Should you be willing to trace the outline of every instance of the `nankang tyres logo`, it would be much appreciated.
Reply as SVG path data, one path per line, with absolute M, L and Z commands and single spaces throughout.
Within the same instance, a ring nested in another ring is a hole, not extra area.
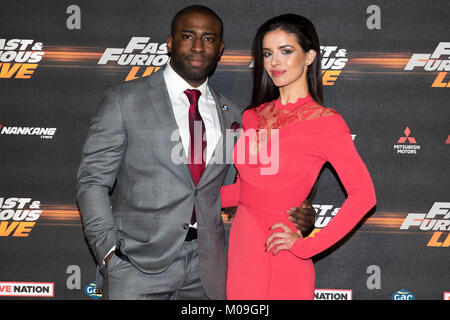
M 37 136 L 41 139 L 53 139 L 56 133 L 57 128 L 47 127 L 42 127 L 26 126 L 24 127 L 4 125 L 0 124 L 0 135 L 11 136 Z
M 32 39 L 0 39 L 0 78 L 30 79 L 38 66 L 38 62 L 40 62 L 44 55 L 43 46 L 43 42 L 38 42 Z
M 393 294 L 391 298 L 393 299 L 391 300 L 415 300 L 415 296 L 412 293 L 405 289 L 401 289 L 394 293 Z
M 146 77 L 159 70 L 162 66 L 166 65 L 169 59 L 167 48 L 167 43 L 162 43 L 152 42 L 150 37 L 132 37 L 128 43 L 124 48 L 106 48 L 102 56 L 97 64 L 102 65 L 112 62 L 120 66 L 132 66 L 132 67 L 124 81 L 129 81 L 142 77 Z

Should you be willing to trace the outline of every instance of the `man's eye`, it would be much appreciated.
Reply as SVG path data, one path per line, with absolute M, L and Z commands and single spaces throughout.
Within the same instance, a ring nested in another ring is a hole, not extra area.
M 214 42 L 215 38 L 214 40 L 214 37 L 205 37 L 204 40 L 208 42 Z
M 182 39 L 187 39 L 185 40 L 192 39 L 192 35 L 187 34 L 183 34 L 182 37 Z

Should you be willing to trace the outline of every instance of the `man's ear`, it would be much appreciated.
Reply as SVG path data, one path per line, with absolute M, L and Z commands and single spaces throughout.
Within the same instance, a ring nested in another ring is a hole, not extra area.
M 224 50 L 224 43 L 222 40 L 219 46 L 219 55 L 218 59 L 219 58 L 218 60 L 220 60 Z
M 172 35 L 169 35 L 167 38 L 167 48 L 169 55 L 172 51 L 172 45 L 173 39 Z

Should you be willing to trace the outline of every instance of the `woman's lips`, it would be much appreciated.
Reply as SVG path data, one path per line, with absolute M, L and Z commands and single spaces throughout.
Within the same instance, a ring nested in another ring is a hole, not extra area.
M 277 77 L 278 77 L 282 75 L 287 71 L 283 70 L 272 70 L 271 72 L 272 76 Z

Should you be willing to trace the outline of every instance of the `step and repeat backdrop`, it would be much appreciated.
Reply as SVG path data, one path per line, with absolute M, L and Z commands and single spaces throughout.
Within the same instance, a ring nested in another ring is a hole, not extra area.
M 211 80 L 212 85 L 239 105 L 249 105 L 251 90 L 251 45 L 258 26 L 271 17 L 285 13 L 296 13 L 308 17 L 316 26 L 321 43 L 325 106 L 337 109 L 349 125 L 356 147 L 372 175 L 377 195 L 377 205 L 347 238 L 315 258 L 317 276 L 315 300 L 450 300 L 450 176 L 450 35 L 450 4 L 447 0 L 421 1 L 366 0 L 352 1 L 252 0 L 200 1 L 196 4 L 204 4 L 216 11 L 224 21 L 225 52 Z M 169 59 L 166 42 L 172 16 L 191 1 L 111 0 L 105 1 L 65 0 L 2 0 L 0 21 L 0 299 L 99 299 L 102 293 L 95 285 L 95 263 L 84 237 L 79 211 L 75 200 L 76 173 L 90 120 L 98 106 L 102 91 L 107 85 L 151 76 L 162 69 Z M 313 203 L 317 212 L 316 231 L 326 226 L 338 212 L 346 194 L 332 167 L 326 164 L 319 177 L 318 188 Z M 233 217 L 222 214 L 228 232 Z

